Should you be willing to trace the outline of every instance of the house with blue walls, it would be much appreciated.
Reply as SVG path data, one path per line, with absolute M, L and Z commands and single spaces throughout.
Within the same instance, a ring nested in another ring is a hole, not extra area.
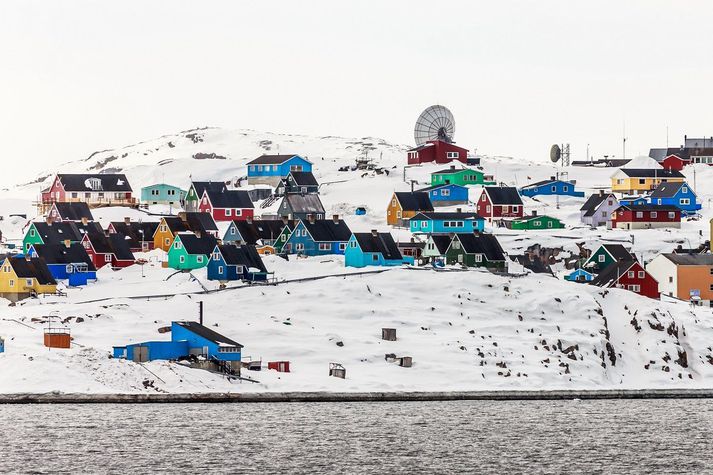
M 399 266 L 405 263 L 404 259 L 400 252 L 396 243 L 390 233 L 380 233 L 374 230 L 368 233 L 354 233 L 349 240 L 345 252 L 345 266 L 359 268 L 369 266 Z M 407 261 L 413 264 L 413 257 Z
M 458 233 L 471 233 L 484 230 L 485 219 L 474 212 L 463 212 L 459 209 L 455 212 L 422 212 L 417 214 L 409 220 L 409 224 L 411 233 L 437 234 Z
M 268 273 L 260 256 L 255 246 L 246 244 L 237 245 L 233 244 L 228 244 L 224 245 L 216 245 L 211 255 L 207 268 L 207 276 L 209 280 L 215 280 L 223 282 L 240 280 L 250 282 L 263 281 L 267 280 Z
M 668 205 L 678 207 L 681 211 L 683 216 L 688 216 L 696 214 L 701 210 L 702 206 L 698 201 L 697 196 L 690 186 L 685 182 L 663 182 L 648 197 L 649 204 L 653 205 L 662 206 Z
M 252 185 L 259 184 L 267 184 L 277 188 L 283 179 L 287 177 L 292 172 L 312 172 L 312 163 L 306 159 L 298 155 L 263 155 L 247 163 L 248 173 L 248 184 Z
M 31 257 L 39 257 L 43 259 L 55 280 L 68 280 L 69 286 L 80 286 L 87 285 L 88 281 L 96 281 L 96 268 L 90 257 L 81 243 L 63 243 L 59 244 L 32 244 L 27 254 Z
M 448 184 L 436 185 L 418 190 L 420 192 L 427 192 L 431 202 L 434 207 L 451 206 L 461 204 L 467 204 L 469 199 L 468 188 L 462 185 L 447 183 Z
M 648 197 L 640 195 L 638 196 L 627 196 L 621 197 L 618 201 L 620 206 L 644 206 L 649 204 Z
M 581 268 L 579 268 L 569 274 L 565 275 L 564 279 L 568 281 L 582 283 L 586 283 L 591 282 L 596 275 Z
M 138 363 L 156 360 L 180 360 L 187 359 L 191 356 L 200 356 L 222 368 L 226 368 L 239 375 L 242 345 L 208 328 L 197 322 L 185 321 L 174 321 L 171 325 L 171 341 L 150 341 L 113 347 L 113 358 L 131 360 Z
M 583 197 L 585 196 L 584 192 L 578 191 L 575 190 L 575 181 L 565 181 L 553 176 L 549 180 L 545 180 L 530 184 L 525 186 L 520 189 L 520 195 L 525 196 L 532 197 L 540 195 L 553 195 L 579 197 Z
M 342 255 L 345 251 L 352 232 L 344 221 L 335 217 L 334 219 L 319 220 L 311 218 L 299 221 L 290 235 L 282 247 L 282 253 L 310 256 L 328 255 L 333 254 Z

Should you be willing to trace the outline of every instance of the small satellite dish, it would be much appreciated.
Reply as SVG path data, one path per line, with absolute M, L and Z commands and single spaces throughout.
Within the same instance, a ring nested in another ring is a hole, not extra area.
M 561 149 L 559 145 L 554 143 L 551 147 L 550 152 L 550 157 L 551 161 L 555 163 L 559 161 L 561 158 Z
M 416 122 L 414 130 L 414 136 L 416 144 L 420 146 L 430 141 L 438 140 L 452 143 L 455 130 L 455 123 L 453 115 L 445 106 L 437 105 L 433 105 L 424 110 L 419 117 Z

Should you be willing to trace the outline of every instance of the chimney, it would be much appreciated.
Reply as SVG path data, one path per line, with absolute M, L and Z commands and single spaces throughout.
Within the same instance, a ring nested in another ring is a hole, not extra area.
M 339 216 L 338 214 L 334 214 L 332 217 L 334 223 L 337 224 L 339 221 Z
M 240 248 L 242 246 L 243 242 L 242 240 L 236 240 L 235 243 L 236 247 Z
M 124 217 L 124 223 L 128 225 L 129 223 L 130 225 L 131 221 L 130 217 Z
M 88 219 L 85 215 L 85 217 L 82 217 L 81 220 L 82 224 L 86 226 L 88 223 Z
M 461 213 L 462 212 L 462 208 L 456 208 L 456 212 L 459 213 Z
M 455 168 L 455 165 L 451 165 L 450 168 L 451 170 L 455 170 L 456 166 Z
M 177 216 L 184 222 L 188 221 L 187 220 L 187 213 L 184 211 L 180 211 Z
M 551 176 L 550 179 L 551 181 L 555 181 L 556 177 L 555 176 Z
M 283 224 L 288 224 L 289 222 L 289 217 L 286 215 L 281 216 L 281 217 Z
M 203 301 L 200 301 L 198 302 L 199 306 L 199 324 L 202 325 L 203 325 Z
M 376 229 L 372 229 L 371 232 L 372 236 L 374 237 L 378 237 L 378 231 Z
M 539 214 L 538 213 L 536 210 L 532 210 L 532 216 L 535 217 Z
M 450 180 L 446 179 L 445 182 L 445 184 L 450 184 Z
M 307 215 L 307 219 L 310 223 L 314 223 L 315 222 L 315 218 L 314 214 L 310 214 L 312 213 L 308 214 Z
M 196 236 L 196 237 L 200 239 L 202 236 L 202 232 L 199 230 L 195 230 L 194 233 Z
M 71 240 L 67 239 L 65 239 L 64 242 L 64 244 L 66 248 L 70 248 L 71 244 Z
M 53 222 L 53 217 L 48 215 L 46 218 L 46 221 L 47 225 L 51 226 Z
M 411 187 L 411 193 L 413 193 L 414 189 L 414 182 L 412 179 L 410 183 Z
M 600 196 L 604 196 L 605 193 L 604 190 L 599 190 L 599 194 Z
M 248 216 L 246 219 L 246 221 L 248 224 L 252 224 L 253 222 L 253 218 L 252 216 Z
M 29 262 L 31 261 L 31 257 L 30 255 L 26 253 L 24 257 L 25 257 L 25 260 Z

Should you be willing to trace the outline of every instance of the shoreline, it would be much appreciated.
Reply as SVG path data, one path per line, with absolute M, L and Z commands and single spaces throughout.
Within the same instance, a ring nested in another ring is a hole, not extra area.
M 587 400 L 624 399 L 704 399 L 713 398 L 713 388 L 709 389 L 638 389 L 616 390 L 539 390 L 426 392 L 287 392 L 261 393 L 229 393 L 125 394 L 38 393 L 0 394 L 0 404 L 80 404 L 205 403 L 288 403 L 361 402 L 480 401 Z

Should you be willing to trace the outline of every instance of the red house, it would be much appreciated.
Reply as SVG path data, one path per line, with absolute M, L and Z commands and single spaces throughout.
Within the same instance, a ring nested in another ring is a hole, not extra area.
M 434 140 L 408 150 L 407 154 L 408 164 L 413 165 L 432 162 L 441 163 L 446 163 L 457 160 L 467 164 L 467 158 L 468 150 L 457 146 L 452 143 L 438 140 Z
M 621 206 L 612 213 L 610 222 L 612 229 L 642 229 L 665 228 L 681 228 L 681 211 L 678 207 L 662 205 L 648 205 L 650 204 L 636 205 L 631 205 Z
M 86 233 L 82 239 L 82 244 L 97 269 L 109 264 L 114 268 L 120 268 L 127 267 L 135 263 L 135 258 L 129 247 L 129 241 L 124 234 L 116 233 L 107 235 L 98 233 Z
M 514 187 L 500 187 L 494 186 L 492 187 L 484 187 L 477 204 L 476 210 L 479 215 L 491 221 L 498 218 L 510 218 L 523 217 L 523 204 L 518 190 Z
M 223 221 L 238 221 L 252 219 L 254 214 L 254 206 L 247 191 L 241 190 L 229 190 L 224 187 L 219 190 L 212 190 L 206 189 L 203 194 L 199 207 L 200 212 L 210 213 L 216 222 Z
M 685 159 L 675 154 L 672 154 L 667 156 L 664 160 L 660 162 L 664 169 L 668 170 L 672 170 L 681 171 L 687 165 L 691 163 L 690 159 Z
M 606 288 L 622 288 L 649 298 L 658 299 L 660 295 L 659 290 L 658 283 L 637 261 L 631 260 L 626 260 L 613 263 L 606 268 L 590 282 L 593 285 Z

